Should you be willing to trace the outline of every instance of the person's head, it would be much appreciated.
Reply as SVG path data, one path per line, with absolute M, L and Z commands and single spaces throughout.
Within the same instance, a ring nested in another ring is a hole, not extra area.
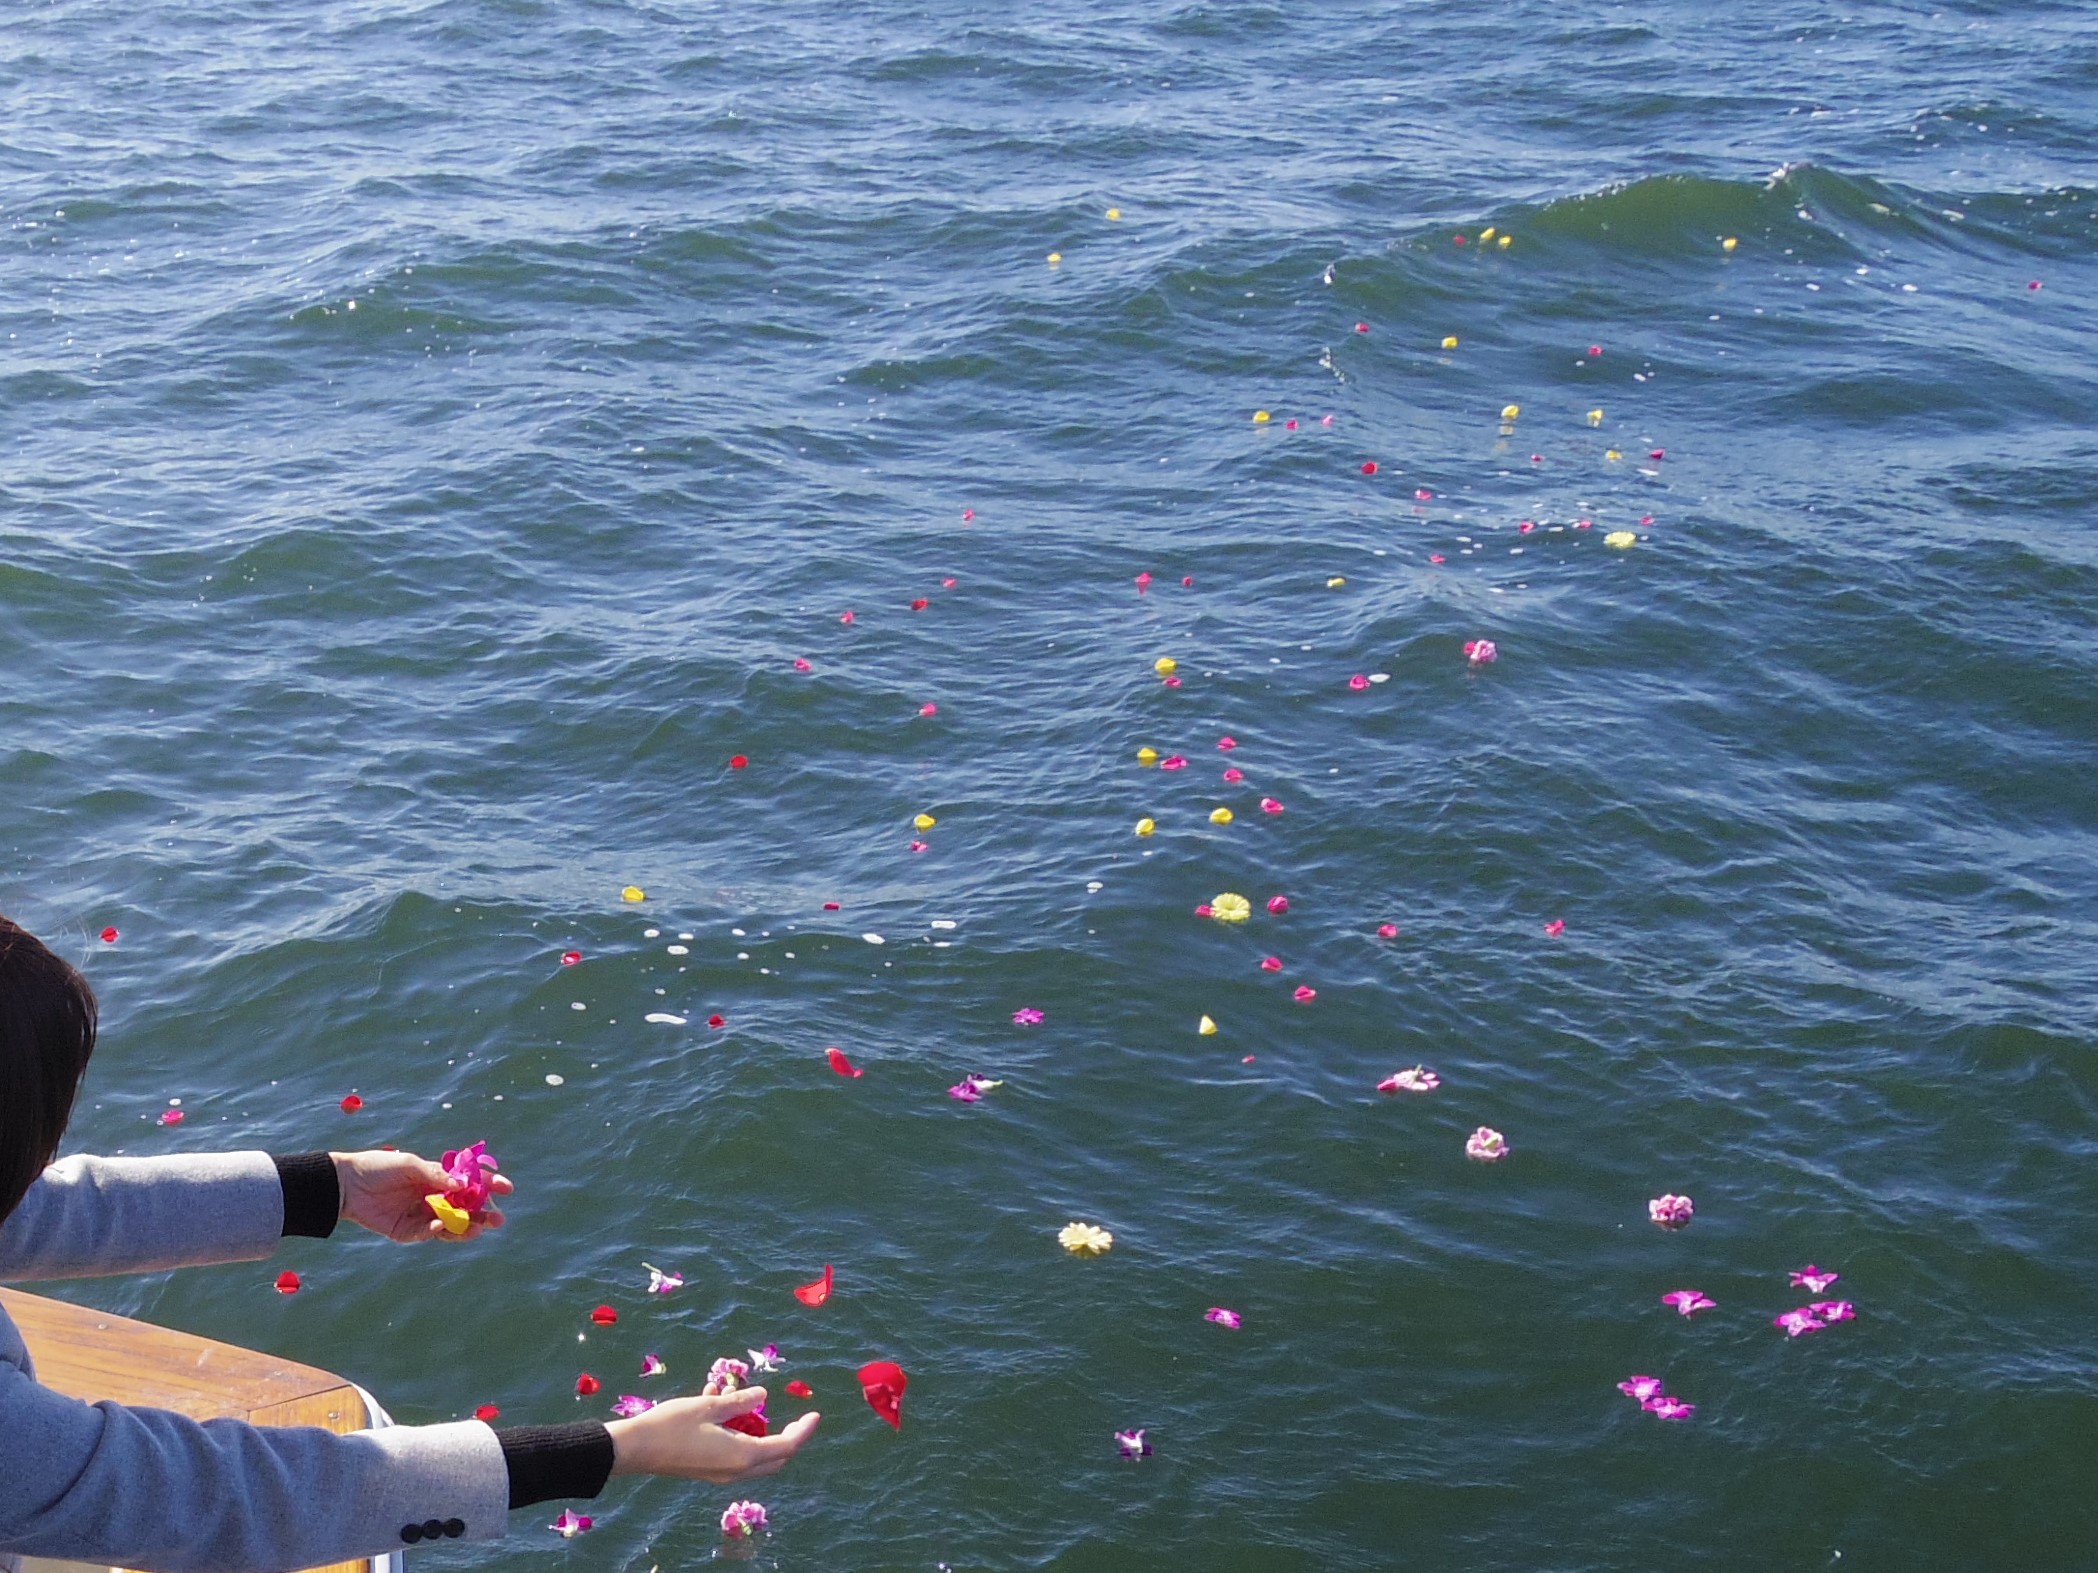
M 98 1014 L 94 993 L 79 972 L 15 923 L 0 915 L 0 1220 L 11 1214 L 44 1168 L 54 1159 L 96 1039 Z

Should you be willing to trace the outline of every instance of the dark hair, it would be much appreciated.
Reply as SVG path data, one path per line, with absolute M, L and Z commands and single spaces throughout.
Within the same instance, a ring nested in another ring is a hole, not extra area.
M 0 1221 L 11 1215 L 42 1171 L 55 1157 L 96 1039 L 98 1011 L 94 993 L 81 973 L 12 921 L 0 915 Z

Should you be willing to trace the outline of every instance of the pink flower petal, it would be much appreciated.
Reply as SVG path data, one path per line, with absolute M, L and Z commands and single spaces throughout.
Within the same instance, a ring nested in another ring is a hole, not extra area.
M 1231 1329 L 1238 1329 L 1242 1322 L 1241 1313 L 1222 1307 L 1211 1307 L 1204 1314 L 1204 1320 Z

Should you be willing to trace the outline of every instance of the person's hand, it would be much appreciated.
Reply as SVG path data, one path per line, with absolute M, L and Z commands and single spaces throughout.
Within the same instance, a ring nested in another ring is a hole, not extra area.
M 410 1243 L 427 1239 L 466 1240 L 504 1224 L 503 1215 L 491 1208 L 475 1214 L 464 1235 L 450 1235 L 424 1202 L 425 1195 L 447 1192 L 447 1175 L 439 1164 L 407 1152 L 367 1151 L 354 1153 L 331 1152 L 341 1196 L 340 1216 L 397 1242 Z M 495 1195 L 509 1195 L 514 1188 L 507 1177 L 493 1175 L 489 1186 Z
M 746 1387 L 731 1393 L 664 1401 L 639 1416 L 607 1423 L 616 1450 L 612 1474 L 648 1474 L 727 1485 L 765 1477 L 780 1471 L 815 1431 L 821 1419 L 819 1412 L 806 1413 L 775 1434 L 761 1439 L 726 1429 L 720 1422 L 752 1411 L 767 1400 L 764 1387 Z

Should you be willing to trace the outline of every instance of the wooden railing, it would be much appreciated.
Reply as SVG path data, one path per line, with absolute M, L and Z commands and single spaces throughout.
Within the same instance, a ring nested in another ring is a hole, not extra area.
M 110 1400 L 129 1405 L 177 1411 L 198 1419 L 236 1417 L 261 1425 L 318 1426 L 343 1434 L 368 1428 L 371 1419 L 359 1390 L 336 1375 L 291 1361 L 123 1317 L 1 1288 L 0 1306 L 14 1320 L 34 1360 L 38 1379 L 50 1389 L 90 1402 Z M 370 1563 L 360 1561 L 329 1568 L 323 1573 L 369 1573 Z

